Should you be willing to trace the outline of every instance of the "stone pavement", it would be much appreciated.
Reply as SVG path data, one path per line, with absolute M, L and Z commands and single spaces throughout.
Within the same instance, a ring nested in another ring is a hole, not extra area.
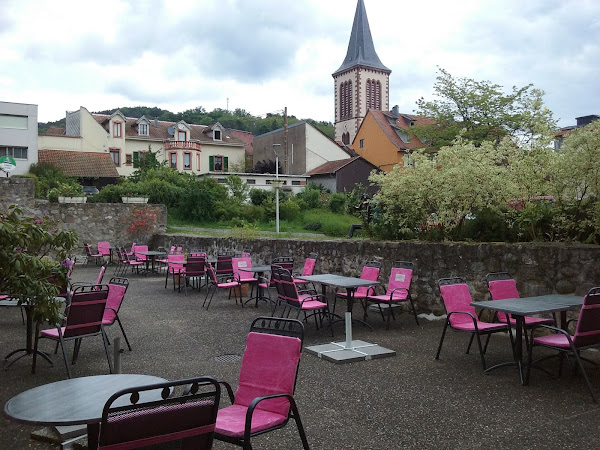
M 600 407 L 593 403 L 581 378 L 565 370 L 562 377 L 554 379 L 539 371 L 533 371 L 530 386 L 520 387 L 516 370 L 511 368 L 500 369 L 487 375 L 483 374 L 477 353 L 464 354 L 469 335 L 449 331 L 439 361 L 434 360 L 443 322 L 421 319 L 421 326 L 416 325 L 411 314 L 401 314 L 387 332 L 380 317 L 374 315 L 369 319 L 376 331 L 371 331 L 360 325 L 354 326 L 354 337 L 379 344 L 396 351 L 396 357 L 338 365 L 304 354 L 301 361 L 295 397 L 312 449 L 475 448 L 596 448 L 600 439 Z M 208 312 L 201 307 L 205 292 L 192 291 L 187 297 L 164 287 L 164 276 L 145 277 L 134 274 L 129 277 L 131 284 L 120 314 L 134 351 L 125 350 L 122 359 L 122 372 L 149 374 L 171 379 L 207 374 L 236 384 L 249 325 L 256 316 L 270 314 L 264 302 L 257 307 L 240 307 L 224 293 L 218 293 Z M 30 373 L 31 359 L 23 358 L 8 369 L 0 371 L 0 404 L 28 388 L 67 378 L 60 351 L 54 358 L 54 368 L 41 359 L 35 376 Z M 0 449 L 44 449 L 57 447 L 30 439 L 30 434 L 41 427 L 12 422 L 3 415 L 0 421 Z M 25 329 L 17 308 L 1 308 L 0 313 L 0 356 L 24 345 Z M 109 373 L 100 339 L 83 340 L 79 361 L 72 369 L 74 377 Z M 296 449 L 302 447 L 293 420 L 285 428 L 253 439 L 255 449 Z M 490 365 L 511 359 L 508 336 L 492 336 L 486 359 Z M 316 331 L 312 321 L 306 327 L 305 346 L 330 342 L 328 330 Z M 74 281 L 95 281 L 98 268 L 92 265 L 75 267 Z M 590 367 L 588 373 L 600 397 L 600 370 Z M 343 324 L 336 324 L 335 340 L 343 340 Z M 108 329 L 110 340 L 121 335 L 116 325 Z M 216 440 L 215 449 L 235 448 Z M 600 352 L 590 352 L 589 357 L 600 362 Z M 50 351 L 54 345 L 46 340 L 41 348 Z M 105 280 L 109 279 L 114 268 L 109 267 Z

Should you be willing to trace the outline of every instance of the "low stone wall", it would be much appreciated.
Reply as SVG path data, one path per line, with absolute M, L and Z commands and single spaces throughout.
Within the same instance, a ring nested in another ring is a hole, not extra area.
M 12 204 L 16 204 L 24 206 L 32 202 L 35 195 L 35 183 L 34 179 L 14 177 L 0 177 L 0 205 L 6 207 Z
M 79 244 L 80 248 L 76 253 L 84 254 L 83 247 L 83 241 L 95 245 L 99 241 L 108 241 L 112 244 L 130 246 L 132 239 L 126 235 L 125 230 L 131 222 L 133 212 L 138 209 L 152 212 L 156 217 L 155 227 L 150 234 L 161 234 L 166 231 L 167 217 L 166 205 L 140 204 L 102 203 L 69 204 L 49 203 L 48 201 L 35 199 L 35 184 L 34 179 L 9 177 L 10 178 L 0 178 L 0 205 L 7 207 L 12 204 L 19 205 L 26 215 L 40 214 L 45 213 L 55 218 L 63 224 L 64 228 L 76 230 L 79 236 Z
M 176 234 L 155 236 L 154 243 L 166 247 L 180 243 L 186 251 L 196 248 L 204 248 L 209 255 L 215 255 L 222 250 L 237 250 L 248 249 L 251 253 L 254 264 L 269 263 L 275 256 L 294 256 L 297 271 L 301 270 L 304 258 L 313 251 L 319 255 L 315 273 L 334 273 L 342 275 L 359 276 L 363 264 L 370 259 L 379 259 L 382 263 L 382 273 L 379 281 L 386 283 L 393 261 L 400 260 L 412 261 L 416 267 L 412 285 L 413 297 L 420 312 L 444 313 L 437 287 L 437 280 L 444 277 L 459 276 L 465 279 L 470 287 L 474 300 L 485 300 L 489 297 L 485 277 L 488 272 L 505 271 L 515 276 L 521 296 L 555 293 L 584 295 L 589 288 L 600 285 L 600 247 L 587 245 L 475 243 L 378 242 L 345 240 L 317 241 L 306 241 L 295 239 L 276 239 L 260 238 L 247 242 L 237 242 L 231 238 L 205 237 Z

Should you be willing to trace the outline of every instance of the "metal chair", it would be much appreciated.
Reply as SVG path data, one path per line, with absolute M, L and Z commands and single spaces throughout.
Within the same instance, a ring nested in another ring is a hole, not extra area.
M 108 284 L 109 292 L 102 320 L 102 324 L 105 328 L 112 325 L 117 321 L 130 352 L 132 350 L 131 346 L 120 319 L 118 313 L 122 304 L 129 285 L 129 280 L 126 278 L 112 277 Z
M 484 354 L 484 349 L 481 342 L 481 335 L 487 335 L 486 348 L 492 333 L 510 331 L 510 327 L 506 324 L 481 321 L 476 313 L 475 308 L 470 305 L 472 299 L 468 286 L 462 278 L 458 277 L 440 279 L 438 282 L 440 293 L 447 315 L 435 359 L 438 360 L 441 352 L 442 346 L 448 326 L 456 331 L 470 333 L 471 335 L 466 352 L 468 354 L 474 338 L 476 337 L 482 364 L 484 372 L 486 369 L 486 364 Z M 512 334 L 510 334 L 511 338 L 512 344 Z
M 179 441 L 181 448 L 191 448 L 200 450 L 212 448 L 216 420 L 221 392 L 220 384 L 213 378 L 204 376 L 124 389 L 112 395 L 105 404 L 100 425 L 98 449 L 103 450 L 138 448 L 145 448 L 169 442 Z M 161 448 L 175 448 L 170 446 Z
M 229 383 L 221 382 L 227 390 L 231 405 L 219 410 L 215 430 L 215 438 L 248 449 L 252 449 L 251 438 L 284 427 L 291 418 L 295 421 L 304 449 L 309 449 L 307 438 L 300 417 L 294 395 L 303 342 L 304 330 L 302 323 L 296 320 L 267 317 L 259 317 L 253 321 L 248 335 L 240 372 L 239 383 L 235 396 Z
M 360 277 L 362 279 L 372 281 L 377 281 L 379 277 L 381 269 L 381 262 L 374 260 L 370 260 L 363 266 Z M 364 300 L 365 300 L 368 294 L 373 292 L 373 287 L 358 287 L 353 296 L 354 300 L 359 300 L 366 314 L 366 308 Z M 347 300 L 348 292 L 336 292 L 334 299 L 334 303 L 332 313 L 335 314 L 336 303 L 338 298 Z

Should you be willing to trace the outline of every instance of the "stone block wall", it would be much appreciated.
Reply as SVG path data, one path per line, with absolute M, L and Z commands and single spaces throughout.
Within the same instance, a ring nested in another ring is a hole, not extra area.
M 7 206 L 13 204 L 17 204 L 23 206 L 29 204 L 33 201 L 35 194 L 35 182 L 33 179 L 16 177 L 0 177 L 0 205 Z
M 584 295 L 592 286 L 600 286 L 600 247 L 588 245 L 479 243 L 449 243 L 362 241 L 343 240 L 307 241 L 296 239 L 277 239 L 259 238 L 246 242 L 238 242 L 230 238 L 192 236 L 177 234 L 155 236 L 155 244 L 167 248 L 171 245 L 180 244 L 187 251 L 197 248 L 205 249 L 209 255 L 215 255 L 222 250 L 250 250 L 254 264 L 268 264 L 275 256 L 293 256 L 295 260 L 295 270 L 300 271 L 306 256 L 313 251 L 319 255 L 315 273 L 332 273 L 351 276 L 359 276 L 363 265 L 368 260 L 375 259 L 382 262 L 381 281 L 386 285 L 392 263 L 397 260 L 412 261 L 415 265 L 415 273 L 412 286 L 413 297 L 420 312 L 432 312 L 438 315 L 444 313 L 437 286 L 437 279 L 459 275 L 469 284 L 474 300 L 487 300 L 489 296 L 485 277 L 488 272 L 505 271 L 515 276 L 521 296 L 555 293 Z

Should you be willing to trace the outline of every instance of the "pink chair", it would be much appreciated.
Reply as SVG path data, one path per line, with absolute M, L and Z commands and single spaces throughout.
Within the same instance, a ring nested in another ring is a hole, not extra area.
M 190 255 L 185 266 L 179 269 L 179 276 L 178 291 L 181 292 L 181 285 L 183 282 L 185 294 L 187 297 L 187 288 L 191 281 L 192 288 L 197 287 L 199 291 L 202 286 L 202 281 L 206 276 L 206 267 L 205 269 L 206 262 L 204 257 L 197 256 L 191 257 Z M 184 256 L 182 255 L 174 255 L 177 256 Z
M 531 331 L 531 338 L 529 344 L 529 362 L 526 376 L 527 384 L 529 380 L 531 367 L 541 361 L 548 358 L 547 356 L 533 362 L 533 349 L 537 346 L 541 346 L 558 351 L 560 356 L 564 353 L 574 358 L 583 376 L 594 402 L 598 403 L 582 362 L 585 358 L 579 354 L 583 350 L 600 347 L 600 287 L 591 288 L 584 298 L 582 307 L 579 314 L 574 335 L 563 329 L 545 324 L 535 325 Z M 553 331 L 554 334 L 535 336 L 535 331 L 541 328 Z M 562 357 L 559 368 L 560 377 L 562 366 Z
M 111 253 L 110 244 L 108 241 L 101 241 L 97 243 L 98 253 L 102 255 L 104 259 L 105 258 L 107 257 L 109 258 L 111 257 Z
M 365 320 L 366 320 L 368 304 L 373 303 L 379 306 L 379 310 L 385 321 L 385 317 L 382 309 L 382 305 L 387 305 L 387 325 L 386 329 L 389 329 L 390 323 L 390 317 L 395 319 L 392 306 L 401 303 L 409 301 L 411 305 L 412 311 L 418 326 L 419 324 L 413 300 L 410 292 L 410 288 L 414 270 L 414 263 L 407 261 L 395 261 L 392 266 L 387 288 L 385 294 L 379 295 L 375 295 L 374 290 L 365 298 Z
M 98 263 L 98 259 L 103 259 L 103 255 L 100 253 L 93 253 L 88 243 L 84 243 L 84 247 L 86 252 L 86 264 L 89 263 L 90 258 L 91 259 L 95 259 L 94 260 L 96 264 Z
M 105 330 L 105 327 L 113 325 L 117 321 L 130 352 L 132 349 L 118 314 L 128 288 L 129 282 L 127 278 L 113 277 L 108 284 L 109 291 L 102 321 Z
M 212 449 L 214 431 L 221 391 L 220 386 L 216 380 L 210 377 L 195 377 L 193 378 L 135 387 L 130 387 L 119 391 L 110 397 L 104 406 L 100 426 L 97 450 L 145 448 L 176 448 L 202 450 Z M 176 442 L 176 446 L 163 446 L 160 444 Z M 169 395 L 158 395 L 166 391 Z
M 35 336 L 32 369 L 32 373 L 35 373 L 39 339 L 45 338 L 60 342 L 68 377 L 71 378 L 71 372 L 67 357 L 65 341 L 70 340 L 75 341 L 72 359 L 72 365 L 76 362 L 82 338 L 94 336 L 102 336 L 110 373 L 112 373 L 112 361 L 108 349 L 108 343 L 103 329 L 102 320 L 108 296 L 108 286 L 96 286 L 90 285 L 77 287 L 74 291 L 68 308 L 65 326 L 58 325 L 54 328 L 42 330 Z
M 492 300 L 497 300 L 515 298 L 521 298 L 517 289 L 516 282 L 511 275 L 505 272 L 487 273 L 486 278 L 490 295 Z M 527 316 L 524 317 L 525 325 L 524 334 L 527 342 L 527 329 L 539 324 L 543 324 L 556 325 L 555 319 L 551 318 L 543 318 Z M 498 312 L 497 315 L 498 320 L 503 323 L 507 323 L 507 318 L 506 314 L 502 312 Z M 511 326 L 516 325 L 516 319 L 511 317 L 509 318 Z
M 377 281 L 379 277 L 381 268 L 381 262 L 372 260 L 367 262 L 363 267 L 360 277 L 362 280 Z M 373 293 L 373 287 L 358 287 L 353 296 L 354 300 L 359 300 L 366 313 L 366 307 L 364 302 L 369 293 Z M 335 315 L 335 310 L 337 298 L 347 300 L 348 292 L 336 292 L 334 299 L 333 312 Z
M 251 441 L 252 437 L 284 427 L 290 419 L 294 419 L 301 439 L 303 448 L 307 450 L 309 446 L 294 397 L 295 387 L 303 342 L 303 326 L 300 321 L 288 319 L 276 319 L 269 317 L 259 317 L 253 321 L 247 340 L 241 367 L 238 387 L 234 397 L 230 383 L 220 382 L 225 386 L 232 404 L 218 411 L 214 438 L 250 449 L 252 448 Z
M 232 257 L 232 264 L 233 272 L 237 279 L 240 284 L 240 299 L 241 297 L 241 284 L 250 284 L 254 285 L 259 282 L 252 272 L 243 271 L 239 269 L 250 269 L 252 266 L 252 264 L 250 256 Z
M 217 275 L 211 264 L 207 261 L 205 265 L 208 278 L 208 284 L 207 293 L 203 303 L 203 308 L 206 304 L 207 311 L 213 298 L 218 289 L 226 289 L 233 293 L 236 297 L 236 305 L 237 303 L 237 294 L 240 290 L 240 284 L 237 277 L 233 273 L 220 275 Z
M 313 275 L 314 270 L 316 265 L 317 257 L 318 257 L 316 253 L 312 253 L 306 258 L 301 275 L 304 276 L 308 276 Z M 295 283 L 299 285 L 303 285 L 308 284 L 308 282 L 297 278 L 294 278 Z M 294 277 L 299 276 L 298 274 L 294 274 Z
M 173 288 L 175 291 L 175 274 L 179 274 L 179 273 L 184 267 L 185 255 L 181 254 L 169 254 L 167 257 L 167 267 L 165 283 L 165 288 L 167 288 L 168 280 L 170 274 L 173 278 Z
M 126 252 L 129 257 L 133 257 L 134 256 L 135 246 L 137 245 L 136 242 L 133 242 L 131 248 L 129 252 Z
M 471 337 L 466 352 L 468 354 L 474 338 L 476 336 L 482 364 L 484 371 L 487 370 L 480 335 L 487 335 L 486 348 L 490 337 L 492 333 L 510 331 L 510 329 L 506 324 L 481 321 L 477 315 L 474 307 L 469 304 L 473 301 L 468 286 L 460 277 L 454 277 L 452 278 L 443 278 L 438 281 L 440 292 L 447 314 L 447 316 L 435 359 L 438 360 L 440 355 L 447 328 L 448 326 L 457 331 L 470 333 Z M 512 333 L 510 335 L 512 344 Z

